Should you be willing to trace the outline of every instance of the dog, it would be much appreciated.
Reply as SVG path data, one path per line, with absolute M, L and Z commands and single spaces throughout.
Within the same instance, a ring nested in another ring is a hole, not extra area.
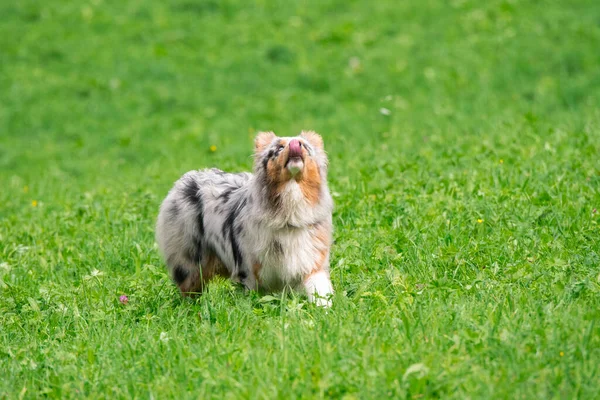
M 156 240 L 172 278 L 184 296 L 202 292 L 207 282 L 216 276 L 227 277 L 244 285 L 247 289 L 272 292 L 288 288 L 306 293 L 309 300 L 320 306 L 330 307 L 333 293 L 329 270 L 329 260 L 332 241 L 332 219 L 333 201 L 327 185 L 328 161 L 321 136 L 312 131 L 304 131 L 297 137 L 278 137 L 272 132 L 260 132 L 255 140 L 253 173 L 227 173 L 215 168 L 187 172 L 175 184 L 161 204 L 156 229 Z

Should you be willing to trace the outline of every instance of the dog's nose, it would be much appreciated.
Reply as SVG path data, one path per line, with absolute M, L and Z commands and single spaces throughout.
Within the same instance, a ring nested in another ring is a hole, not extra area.
M 289 156 L 290 158 L 295 157 L 301 157 L 302 155 L 302 146 L 300 141 L 296 139 L 292 139 L 289 143 Z

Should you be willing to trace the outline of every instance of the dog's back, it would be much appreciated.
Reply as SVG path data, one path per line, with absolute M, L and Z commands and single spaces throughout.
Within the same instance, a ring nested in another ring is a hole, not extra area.
M 226 267 L 235 264 L 236 253 L 224 236 L 228 236 L 235 221 L 239 206 L 247 191 L 246 185 L 253 175 L 246 173 L 233 174 L 214 169 L 205 170 L 188 172 L 178 180 L 161 205 L 156 230 L 156 238 L 173 278 L 184 293 L 201 291 L 203 281 L 209 280 L 213 275 L 217 274 L 229 277 L 234 271 Z M 208 267 L 202 276 L 198 275 L 199 264 Z

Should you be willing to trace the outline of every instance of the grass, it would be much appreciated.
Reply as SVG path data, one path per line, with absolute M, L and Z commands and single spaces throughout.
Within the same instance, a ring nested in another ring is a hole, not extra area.
M 332 1 L 328 2 L 150 1 L 39 2 L 0 2 L 0 374 L 0 398 L 483 398 L 600 398 L 600 180 L 600 9 L 595 0 L 551 1 Z M 187 170 L 213 166 L 231 170 L 250 170 L 252 138 L 258 129 L 288 135 L 310 128 L 322 133 L 331 158 L 330 183 L 336 202 L 332 276 L 337 295 L 329 313 L 308 304 L 304 297 L 247 293 L 225 281 L 214 282 L 205 296 L 193 301 L 180 299 L 154 246 L 153 231 L 158 205 L 174 181 Z

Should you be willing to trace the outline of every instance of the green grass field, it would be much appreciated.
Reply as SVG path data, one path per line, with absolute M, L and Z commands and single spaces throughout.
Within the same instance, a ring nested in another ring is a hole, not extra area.
M 597 0 L 546 1 L 470 0 L 290 2 L 217 0 L 48 2 L 3 0 L 0 11 L 0 399 L 41 398 L 327 398 L 600 399 L 600 79 L 600 9 Z M 293 135 L 306 128 L 322 133 L 330 158 L 330 185 L 336 201 L 332 277 L 337 296 L 328 313 L 293 295 L 247 293 L 226 281 L 213 282 L 204 296 L 194 300 L 181 299 L 167 274 L 154 242 L 154 225 L 160 203 L 175 180 L 188 170 L 215 166 L 228 170 L 250 170 L 253 138 L 258 130 L 272 130 L 281 135 Z

